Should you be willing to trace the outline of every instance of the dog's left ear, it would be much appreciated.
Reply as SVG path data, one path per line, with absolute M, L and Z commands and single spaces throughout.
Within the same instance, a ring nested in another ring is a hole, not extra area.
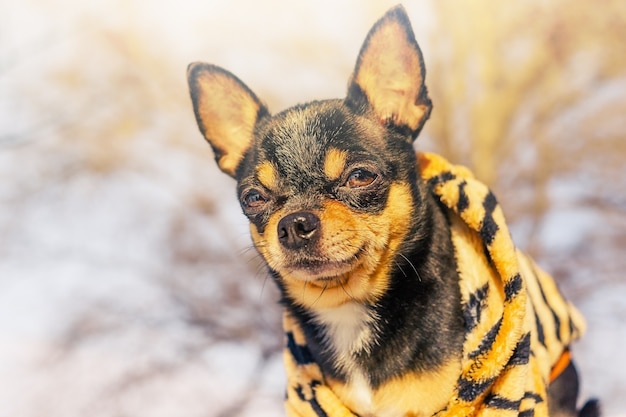
M 425 70 L 422 54 L 416 40 L 407 15 L 403 7 L 399 5 L 389 10 L 370 30 L 359 54 L 354 72 L 350 81 L 346 103 L 359 111 L 365 111 L 369 107 L 384 125 L 398 128 L 404 131 L 408 130 L 413 140 L 419 133 L 430 114 L 432 106 L 425 84 Z
M 228 71 L 214 65 L 202 63 L 191 63 L 187 72 L 191 98 L 197 122 L 202 133 L 213 149 L 217 163 L 221 170 L 234 178 L 238 168 L 252 144 L 255 126 L 260 119 L 269 115 L 267 108 L 244 83 Z

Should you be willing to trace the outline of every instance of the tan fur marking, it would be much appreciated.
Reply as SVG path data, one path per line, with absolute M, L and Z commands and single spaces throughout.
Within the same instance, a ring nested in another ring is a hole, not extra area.
M 327 152 L 325 157 L 324 166 L 324 172 L 328 180 L 334 180 L 339 178 L 343 172 L 345 168 L 347 157 L 347 152 L 334 148 L 330 148 Z
M 270 190 L 274 189 L 278 186 L 277 179 L 277 175 L 275 166 L 271 162 L 266 161 L 257 167 L 257 177 L 260 183 L 265 187 Z

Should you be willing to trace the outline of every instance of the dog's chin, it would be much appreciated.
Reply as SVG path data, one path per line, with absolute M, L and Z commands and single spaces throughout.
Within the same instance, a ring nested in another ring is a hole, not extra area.
M 313 261 L 309 260 L 302 262 L 295 263 L 284 269 L 286 273 L 280 274 L 289 279 L 306 282 L 310 284 L 327 287 L 331 287 L 342 284 L 346 282 L 350 274 L 359 264 L 357 260 L 347 261 Z

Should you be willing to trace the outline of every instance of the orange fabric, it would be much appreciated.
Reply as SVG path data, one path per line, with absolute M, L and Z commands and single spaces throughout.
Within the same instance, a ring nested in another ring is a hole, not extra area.
M 571 353 L 569 350 L 565 350 L 553 366 L 550 374 L 549 381 L 552 382 L 559 377 L 562 373 L 569 365 L 571 361 Z

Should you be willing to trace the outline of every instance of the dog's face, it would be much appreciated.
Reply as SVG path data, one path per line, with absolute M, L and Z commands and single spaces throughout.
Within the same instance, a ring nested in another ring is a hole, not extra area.
M 400 6 L 387 13 L 371 30 L 361 50 L 346 99 L 314 102 L 294 107 L 273 116 L 249 89 L 233 75 L 218 67 L 200 63 L 190 65 L 188 73 L 193 105 L 200 129 L 213 148 L 219 167 L 237 180 L 239 199 L 244 213 L 250 221 L 251 236 L 257 249 L 293 301 L 305 306 L 332 307 L 351 299 L 359 301 L 373 301 L 385 291 L 390 268 L 401 248 L 419 237 L 420 193 L 417 184 L 416 163 L 412 143 L 430 114 L 431 106 L 424 84 L 424 65 L 407 17 Z
M 382 126 L 362 116 L 357 116 L 342 101 L 317 103 L 290 110 L 273 118 L 258 129 L 259 138 L 249 159 L 243 166 L 238 187 L 241 204 L 251 223 L 251 232 L 254 243 L 272 270 L 276 271 L 296 300 L 309 304 L 328 306 L 340 303 L 349 295 L 358 300 L 373 298 L 384 289 L 386 269 L 378 266 L 386 265 L 404 239 L 414 206 L 413 196 L 408 177 L 415 164 L 414 158 L 402 158 L 409 144 L 401 137 L 394 137 L 396 150 L 400 157 L 395 156 L 390 133 Z M 319 300 L 320 295 L 316 288 L 325 292 Z

